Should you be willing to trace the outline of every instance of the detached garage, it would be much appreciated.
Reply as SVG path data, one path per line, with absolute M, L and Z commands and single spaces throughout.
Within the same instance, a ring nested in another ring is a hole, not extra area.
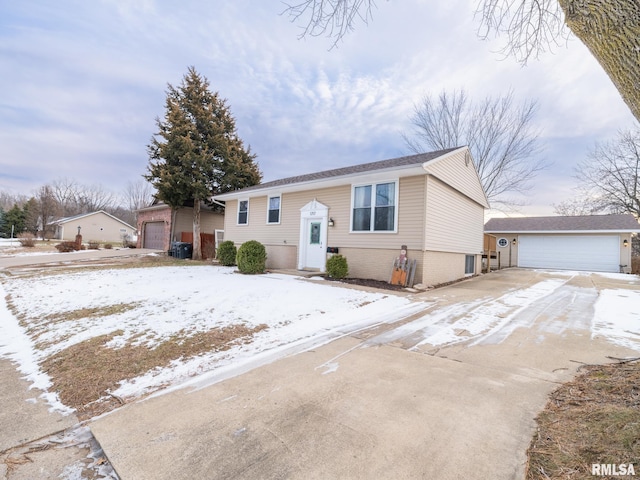
M 492 267 L 502 268 L 510 266 L 567 270 L 609 272 L 630 271 L 631 263 L 631 236 L 640 231 L 640 225 L 632 215 L 590 215 L 592 216 L 496 218 L 489 220 L 485 226 L 485 233 L 493 235 L 497 238 L 498 258 L 493 261 Z

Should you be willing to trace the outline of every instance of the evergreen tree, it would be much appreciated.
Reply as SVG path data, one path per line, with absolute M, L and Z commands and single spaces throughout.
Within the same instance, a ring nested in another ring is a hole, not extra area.
M 25 204 L 23 207 L 24 219 L 24 227 L 25 231 L 31 233 L 35 236 L 37 236 L 39 229 L 39 208 L 38 201 L 32 196 Z
M 13 237 L 15 237 L 21 233 L 23 233 L 25 229 L 25 217 L 24 210 L 15 204 L 11 209 L 4 214 L 4 222 L 3 229 L 2 233 L 4 233 L 6 237 L 10 237 L 13 233 Z
M 5 214 L 4 210 L 1 205 L 0 208 L 0 238 L 4 238 L 6 236 L 5 231 Z
M 245 148 L 237 133 L 235 121 L 225 100 L 209 90 L 209 81 L 191 66 L 178 87 L 168 84 L 164 119 L 156 119 L 158 131 L 147 147 L 150 161 L 146 178 L 156 188 L 158 197 L 173 208 L 193 204 L 193 259 L 201 259 L 200 230 L 200 203 L 208 201 L 213 195 L 257 184 L 261 179 L 261 174 L 250 148 Z

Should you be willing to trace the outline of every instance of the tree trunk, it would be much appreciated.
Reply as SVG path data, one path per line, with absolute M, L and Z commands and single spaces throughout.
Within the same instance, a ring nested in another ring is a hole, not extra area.
M 570 29 L 589 49 L 609 76 L 636 119 L 640 119 L 640 0 L 559 0 L 560 5 L 564 12 L 567 25 Z
M 194 199 L 193 214 L 193 248 L 192 259 L 197 260 L 202 260 L 201 246 L 200 225 L 200 199 Z

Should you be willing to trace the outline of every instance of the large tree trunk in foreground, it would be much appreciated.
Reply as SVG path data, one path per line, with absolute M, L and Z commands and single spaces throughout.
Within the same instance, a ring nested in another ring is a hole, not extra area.
M 197 260 L 201 260 L 202 258 L 201 250 L 200 221 L 200 200 L 194 198 L 193 215 L 193 246 L 192 259 Z
M 567 25 L 570 29 L 588 48 L 609 76 L 636 118 L 640 121 L 640 0 L 558 0 L 564 12 Z

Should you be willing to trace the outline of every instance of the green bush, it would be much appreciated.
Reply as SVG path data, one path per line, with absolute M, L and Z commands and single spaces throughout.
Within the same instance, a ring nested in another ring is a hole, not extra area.
M 326 270 L 328 274 L 331 278 L 341 279 L 346 277 L 348 274 L 348 267 L 347 260 L 343 255 L 337 254 L 332 256 L 327 260 L 326 265 Z
M 233 241 L 228 240 L 221 243 L 218 248 L 217 257 L 221 265 L 226 266 L 232 266 L 236 264 L 236 259 L 237 251 Z
M 259 241 L 252 240 L 242 244 L 238 250 L 237 255 L 237 260 L 238 268 L 241 273 L 252 274 L 263 273 L 265 269 L 265 264 L 267 256 L 265 247 Z

